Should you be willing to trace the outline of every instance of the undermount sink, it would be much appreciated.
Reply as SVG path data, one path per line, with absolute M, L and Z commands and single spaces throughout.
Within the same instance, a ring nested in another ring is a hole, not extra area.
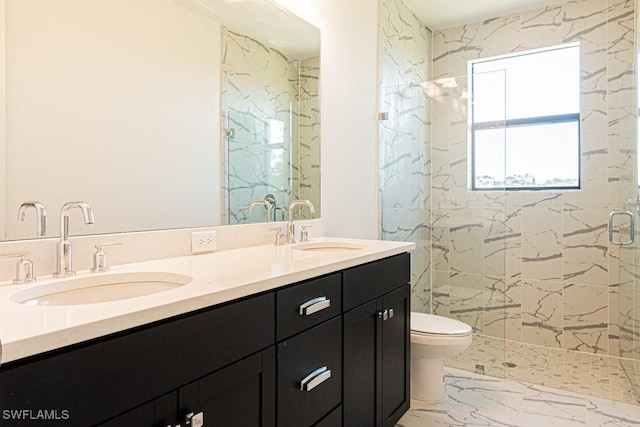
M 132 272 L 128 273 L 113 273 L 74 278 L 28 287 L 9 296 L 10 301 L 27 305 L 43 305 L 48 306 L 73 305 L 108 302 L 144 296 L 175 289 L 191 282 L 193 278 L 181 274 L 161 272 Z
M 367 248 L 369 245 L 351 242 L 337 241 L 321 241 L 319 242 L 307 242 L 294 245 L 291 246 L 292 249 L 304 251 L 323 252 L 339 252 L 361 250 Z

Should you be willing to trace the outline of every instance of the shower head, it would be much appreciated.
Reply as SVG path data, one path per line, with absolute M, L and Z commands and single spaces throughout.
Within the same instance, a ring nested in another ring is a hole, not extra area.
M 453 77 L 444 77 L 446 78 L 441 78 L 435 81 L 437 84 L 445 88 L 453 88 L 458 87 L 457 80 Z
M 431 98 L 435 98 L 441 95 L 442 91 L 438 85 L 432 81 L 424 81 L 426 82 L 415 83 L 411 83 L 409 88 L 420 88 L 427 96 Z

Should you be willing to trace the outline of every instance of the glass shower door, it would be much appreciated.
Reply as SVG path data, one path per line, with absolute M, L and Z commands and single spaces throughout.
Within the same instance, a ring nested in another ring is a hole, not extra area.
M 611 308 L 613 313 L 619 315 L 611 319 L 612 339 L 618 336 L 618 350 L 621 357 L 620 362 L 637 397 L 640 396 L 640 321 L 640 240 L 638 234 L 640 223 L 640 198 L 638 190 L 638 75 L 636 65 L 629 69 L 620 80 L 618 95 L 619 114 L 617 138 L 611 154 L 612 158 L 610 162 L 617 174 L 618 181 L 610 195 L 611 210 L 609 225 L 609 233 L 613 278 L 610 284 L 617 284 L 617 291 L 614 286 L 611 295 Z M 611 340 L 611 353 L 615 355 L 615 340 Z M 617 302 L 619 310 L 614 310 Z
M 465 76 L 437 79 L 429 84 L 432 114 L 432 230 L 432 301 L 433 313 L 450 317 L 470 325 L 475 333 L 470 349 L 446 359 L 446 365 L 498 377 L 505 377 L 506 341 L 510 325 L 509 318 L 510 285 L 511 275 L 507 261 L 510 253 L 516 249 L 510 240 L 513 224 L 508 214 L 509 195 L 505 188 L 506 181 L 505 76 L 504 70 Z M 480 129 L 473 124 L 486 120 L 493 123 Z
M 282 220 L 282 207 L 287 205 L 290 198 L 292 145 L 290 131 L 290 114 L 282 114 L 283 118 L 265 118 L 252 113 L 232 110 L 226 113 L 226 128 L 224 170 L 224 206 L 225 224 L 235 224 L 266 221 L 266 210 L 261 207 L 250 214 L 249 209 L 250 202 L 257 199 L 271 200 L 274 214 L 277 220 Z
M 474 341 L 469 349 L 446 360 L 446 365 L 499 377 L 505 376 L 505 349 L 509 318 L 516 311 L 510 301 L 517 298 L 509 284 L 507 257 L 510 252 L 517 256 L 517 245 L 510 239 L 516 226 L 507 213 L 507 192 L 498 186 L 505 181 L 505 130 L 499 126 L 487 130 L 479 137 L 489 152 L 483 164 L 491 169 L 492 182 L 499 184 L 490 190 L 474 191 L 470 186 L 472 170 L 470 118 L 470 92 L 467 75 L 381 88 L 379 191 L 381 239 L 413 241 L 418 248 L 412 253 L 412 311 L 430 313 L 462 321 L 474 328 Z M 504 120 L 504 98 L 492 93 L 492 99 L 502 99 L 501 106 L 493 104 L 493 111 L 498 111 L 497 121 Z M 504 82 L 504 71 L 494 81 Z

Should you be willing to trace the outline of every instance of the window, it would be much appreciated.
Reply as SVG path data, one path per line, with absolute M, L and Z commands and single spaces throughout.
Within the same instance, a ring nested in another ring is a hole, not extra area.
M 471 78 L 472 94 L 471 113 L 472 190 L 508 189 L 512 190 L 565 189 L 578 189 L 580 181 L 580 125 L 579 102 L 580 90 L 579 45 L 574 44 L 471 62 Z

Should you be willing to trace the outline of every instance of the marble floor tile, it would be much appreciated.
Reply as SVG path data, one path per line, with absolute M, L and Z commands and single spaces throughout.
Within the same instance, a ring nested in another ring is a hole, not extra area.
M 587 427 L 625 427 L 640 426 L 640 415 L 638 406 L 601 398 L 587 398 Z
M 520 427 L 567 427 L 572 426 L 595 427 L 640 427 L 640 406 L 524 382 L 511 379 L 501 379 L 471 373 L 452 368 L 446 368 L 445 380 L 449 398 L 444 402 L 436 404 L 429 404 L 412 400 L 410 409 L 398 423 L 396 427 L 438 427 L 442 426 L 455 427 L 501 426 Z
M 583 396 L 561 390 L 535 385 L 531 385 L 525 393 L 521 403 L 520 410 L 516 422 L 516 426 L 527 427 L 536 427 L 545 425 L 580 426 L 586 422 L 587 412 L 586 400 Z
M 488 376 L 507 378 L 613 400 L 640 405 L 640 363 L 634 363 L 630 360 L 602 355 L 539 346 L 482 335 L 475 333 L 473 343 L 465 352 L 445 360 L 445 365 L 452 367 L 478 373 L 484 372 Z

